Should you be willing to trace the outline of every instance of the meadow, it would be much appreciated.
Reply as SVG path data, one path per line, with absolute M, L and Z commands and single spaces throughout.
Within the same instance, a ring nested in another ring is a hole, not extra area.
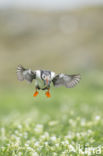
M 102 95 L 103 89 L 103 76 L 102 72 L 94 72 L 92 73 L 86 73 L 82 75 L 82 80 L 78 86 L 72 89 L 67 89 L 63 87 L 59 88 L 51 88 L 51 98 L 46 98 L 45 93 L 41 91 L 38 97 L 34 98 L 33 93 L 35 90 L 33 84 L 29 85 L 25 82 L 18 82 L 16 86 L 6 86 L 0 90 L 0 95 L 2 92 L 2 96 L 0 98 L 0 156 L 78 156 L 99 155 L 103 155 L 103 149 L 102 151 L 103 143 L 103 93 Z
M 58 11 L 36 10 L 16 8 L 0 9 L 0 156 L 92 156 L 103 156 L 103 75 L 103 6 L 90 6 L 92 7 L 81 8 L 70 10 Z M 63 87 L 57 88 L 51 87 L 51 98 L 49 99 L 45 96 L 45 92 L 40 91 L 38 97 L 34 98 L 33 95 L 35 88 L 34 84 L 29 84 L 26 82 L 17 82 L 16 71 L 18 64 L 22 64 L 25 68 L 29 68 L 33 70 L 42 69 L 52 70 L 58 73 L 65 73 L 70 74 L 81 73 L 82 78 L 79 85 L 72 89 L 68 89 Z

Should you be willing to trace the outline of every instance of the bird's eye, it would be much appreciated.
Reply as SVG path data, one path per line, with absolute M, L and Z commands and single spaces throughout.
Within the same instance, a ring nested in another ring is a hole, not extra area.
M 47 78 L 45 77 L 47 76 L 43 75 L 43 79 Z

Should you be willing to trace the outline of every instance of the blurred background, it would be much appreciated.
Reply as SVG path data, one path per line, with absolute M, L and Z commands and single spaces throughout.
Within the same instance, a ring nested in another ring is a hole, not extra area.
M 51 135 L 60 135 L 61 138 L 71 130 L 70 135 L 73 131 L 74 138 L 70 137 L 72 143 L 81 142 L 83 143 L 88 142 L 102 144 L 103 142 L 103 135 L 102 131 L 103 127 L 103 123 L 101 119 L 103 118 L 103 0 L 51 0 L 53 1 L 45 0 L 0 0 L 0 141 L 0 145 L 5 147 L 7 142 L 7 154 L 10 149 L 12 153 L 12 148 L 8 148 L 10 143 L 13 147 L 12 143 L 16 141 L 11 134 L 19 136 L 21 147 L 21 144 L 25 145 L 26 142 L 36 136 L 36 132 L 34 131 L 35 123 L 40 124 L 45 128 L 43 132 L 47 132 Z M 82 79 L 79 85 L 72 89 L 67 89 L 63 87 L 59 88 L 51 88 L 51 93 L 52 97 L 48 100 L 45 96 L 45 92 L 41 91 L 37 98 L 34 100 L 33 94 L 35 90 L 34 81 L 31 85 L 26 82 L 20 82 L 17 80 L 16 71 L 18 64 L 22 64 L 26 68 L 30 68 L 34 70 L 39 69 L 48 69 L 56 72 L 57 73 L 63 73 L 72 74 L 81 73 Z M 82 132 L 85 131 L 85 137 L 79 138 L 75 137 L 78 132 Z M 90 136 L 87 134 L 87 130 L 93 132 Z M 6 155 L 6 149 L 1 155 Z M 24 131 L 28 135 L 24 137 Z M 21 135 L 17 134 L 20 129 Z M 53 124 L 49 125 L 49 120 Z M 37 136 L 37 142 L 40 136 Z M 49 127 L 54 125 L 54 127 Z M 19 124 L 19 130 L 18 129 Z
M 23 0 L 1 0 L 0 3 L 0 73 L 1 99 L 1 104 L 4 110 L 8 108 L 13 103 L 13 109 L 16 109 L 15 105 L 12 101 L 13 99 L 12 95 L 15 93 L 14 100 L 15 102 L 15 95 L 20 100 L 19 93 L 22 92 L 23 98 L 26 93 L 28 94 L 33 92 L 35 88 L 34 84 L 28 85 L 27 82 L 22 82 L 22 83 L 17 80 L 16 71 L 18 64 L 22 64 L 24 67 L 34 69 L 32 70 L 41 69 L 47 69 L 52 70 L 58 73 L 62 72 L 68 74 L 81 73 L 82 77 L 82 80 L 79 87 L 83 89 L 84 85 L 87 84 L 88 88 L 94 88 L 94 90 L 103 87 L 103 73 L 102 75 L 103 67 L 103 19 L 102 21 L 103 13 L 103 0 L 74 0 L 70 1 L 66 0 L 61 1 L 57 0 L 47 1 L 49 0 L 29 0 L 31 1 Z M 30 98 L 28 95 L 28 104 Z M 10 101 L 10 105 L 8 105 L 8 101 Z
M 51 1 L 45 0 L 32 0 L 28 1 L 20 0 L 22 1 L 14 0 L 1 0 L 0 3 L 0 65 L 0 83 L 4 85 L 9 84 L 13 85 L 17 83 L 16 74 L 16 68 L 18 64 L 21 64 L 28 68 L 37 69 L 48 69 L 56 71 L 57 73 L 64 72 L 71 73 L 78 72 L 76 73 L 97 70 L 102 70 L 103 64 L 103 19 L 102 21 L 103 13 L 103 0 L 88 0 L 74 0 L 70 1 L 66 0 L 62 1 L 56 0 Z
M 99 92 L 103 87 L 103 25 L 103 0 L 97 0 L 94 1 L 90 0 L 74 0 L 70 1 L 66 0 L 61 1 L 57 0 L 47 1 L 49 0 L 29 0 L 31 1 L 23 0 L 1 0 L 0 3 L 0 82 L 1 114 L 5 115 L 5 111 L 9 113 L 13 111 L 13 110 L 17 110 L 17 106 L 23 106 L 23 109 L 26 101 L 27 105 L 27 111 L 30 107 L 29 103 L 36 103 L 32 97 L 32 95 L 35 89 L 34 83 L 29 85 L 26 81 L 22 82 L 22 83 L 17 80 L 16 71 L 18 64 L 22 64 L 26 68 L 30 68 L 34 70 L 39 69 L 47 69 L 52 70 L 58 73 L 62 72 L 68 74 L 81 73 L 83 79 L 76 89 L 70 91 L 70 93 L 65 89 L 61 90 L 62 93 L 67 95 L 73 93 L 73 99 L 78 92 L 82 90 L 84 93 L 87 86 L 87 91 L 93 88 L 96 92 L 98 88 Z M 60 89 L 53 89 L 52 92 L 56 95 L 60 93 Z M 56 96 L 53 101 L 57 100 Z M 41 93 L 43 96 L 44 98 L 44 93 Z M 81 94 L 81 99 L 83 95 Z

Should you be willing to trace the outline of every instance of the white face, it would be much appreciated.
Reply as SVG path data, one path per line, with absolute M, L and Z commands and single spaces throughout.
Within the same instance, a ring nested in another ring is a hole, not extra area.
M 49 84 L 50 86 L 51 80 L 51 75 L 48 73 L 43 73 L 42 76 L 43 81 L 44 79 L 44 84 L 48 86 Z
M 43 80 L 46 80 L 51 81 L 51 77 L 52 76 L 43 74 L 42 77 Z

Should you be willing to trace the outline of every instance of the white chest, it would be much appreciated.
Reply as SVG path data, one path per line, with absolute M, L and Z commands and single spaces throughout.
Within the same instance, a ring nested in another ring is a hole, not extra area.
M 47 85 L 45 85 L 43 80 L 41 78 L 41 71 L 39 70 L 34 71 L 36 72 L 36 76 L 35 85 L 37 86 L 38 85 L 41 89 L 45 87 L 47 87 Z M 54 73 L 56 72 L 51 72 L 51 78 L 47 80 L 49 80 L 50 83 L 52 81 L 56 74 Z
M 44 88 L 45 87 L 44 82 L 44 81 L 38 78 L 35 80 L 35 84 L 37 87 L 37 84 L 40 88 Z
M 44 88 L 45 87 L 44 82 L 41 78 L 41 75 L 40 70 L 37 70 L 36 72 L 36 76 L 35 85 L 41 87 L 39 88 Z

